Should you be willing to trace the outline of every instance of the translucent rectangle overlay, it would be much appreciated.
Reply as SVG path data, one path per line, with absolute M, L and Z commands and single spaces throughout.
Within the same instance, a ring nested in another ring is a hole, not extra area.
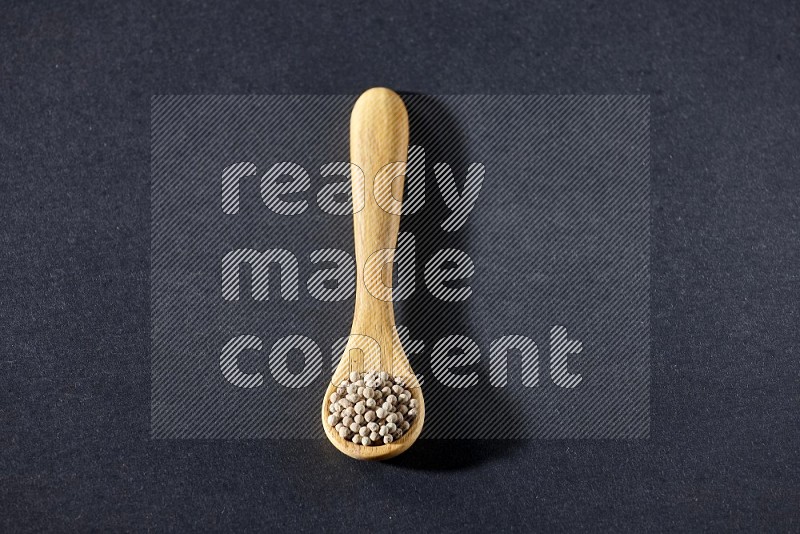
M 422 382 L 427 410 L 422 438 L 643 438 L 649 435 L 649 285 L 650 281 L 649 100 L 647 96 L 456 96 L 402 95 L 409 113 L 411 137 L 395 286 L 397 322 L 404 348 Z M 350 333 L 354 302 L 353 224 L 349 169 L 349 116 L 356 96 L 282 96 L 157 96 L 152 99 L 151 293 L 152 375 L 151 437 L 156 438 L 322 438 L 319 410 L 331 372 L 342 353 L 342 339 Z M 441 273 L 451 269 L 461 280 L 443 281 Z

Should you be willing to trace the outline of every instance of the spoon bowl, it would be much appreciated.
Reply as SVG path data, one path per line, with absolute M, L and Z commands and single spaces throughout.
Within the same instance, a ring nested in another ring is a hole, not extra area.
M 325 433 L 332 444 L 341 452 L 354 459 L 367 460 L 385 460 L 396 456 L 404 452 L 416 441 L 423 427 L 425 414 L 424 401 L 420 387 L 410 389 L 413 399 L 417 399 L 417 415 L 406 433 L 399 439 L 388 444 L 363 446 L 356 444 L 349 440 L 341 438 L 334 428 L 327 424 L 327 418 L 329 414 L 329 402 L 323 402 L 322 411 L 322 422 Z M 335 384 L 329 384 L 325 396 L 326 401 L 336 389 Z

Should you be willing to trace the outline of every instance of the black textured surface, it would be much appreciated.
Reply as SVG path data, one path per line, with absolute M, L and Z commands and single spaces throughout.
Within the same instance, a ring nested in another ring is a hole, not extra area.
M 358 6 L 176 2 L 147 5 L 136 1 L 117 5 L 11 2 L 0 16 L 0 198 L 2 205 L 0 432 L 0 519 L 3 531 L 98 529 L 133 530 L 343 528 L 360 517 L 389 530 L 500 527 L 506 530 L 640 529 L 798 530 L 798 505 L 798 274 L 800 73 L 797 2 L 661 5 L 558 2 L 441 5 L 369 4 Z M 651 439 L 638 441 L 419 442 L 406 456 L 382 466 L 349 462 L 323 441 L 155 442 L 149 440 L 148 278 L 149 106 L 151 94 L 210 93 L 278 93 L 353 94 L 375 84 L 421 93 L 646 93 L 651 95 L 653 225 Z

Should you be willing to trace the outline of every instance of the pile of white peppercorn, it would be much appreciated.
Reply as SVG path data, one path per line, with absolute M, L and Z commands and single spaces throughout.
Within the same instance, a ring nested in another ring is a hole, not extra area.
M 417 414 L 417 402 L 405 385 L 405 379 L 400 376 L 391 376 L 385 372 L 370 371 L 363 374 L 352 370 L 347 379 L 343 380 L 331 395 L 327 423 L 337 431 L 340 437 L 364 446 L 388 444 L 400 438 L 409 428 Z

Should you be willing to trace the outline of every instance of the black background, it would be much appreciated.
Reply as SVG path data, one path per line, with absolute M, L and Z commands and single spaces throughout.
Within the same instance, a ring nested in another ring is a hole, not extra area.
M 798 3 L 665 3 L 487 2 L 344 5 L 162 2 L 150 6 L 134 0 L 117 5 L 7 2 L 0 12 L 0 181 L 2 256 L 0 266 L 1 444 L 0 519 L 4 530 L 293 528 L 368 529 L 638 530 L 799 528 L 797 363 L 800 244 Z M 324 441 L 149 441 L 149 114 L 151 94 L 214 93 L 354 94 L 376 84 L 419 93 L 519 93 L 650 94 L 653 198 L 651 439 L 636 441 L 422 441 L 401 458 L 383 465 L 349 462 Z

